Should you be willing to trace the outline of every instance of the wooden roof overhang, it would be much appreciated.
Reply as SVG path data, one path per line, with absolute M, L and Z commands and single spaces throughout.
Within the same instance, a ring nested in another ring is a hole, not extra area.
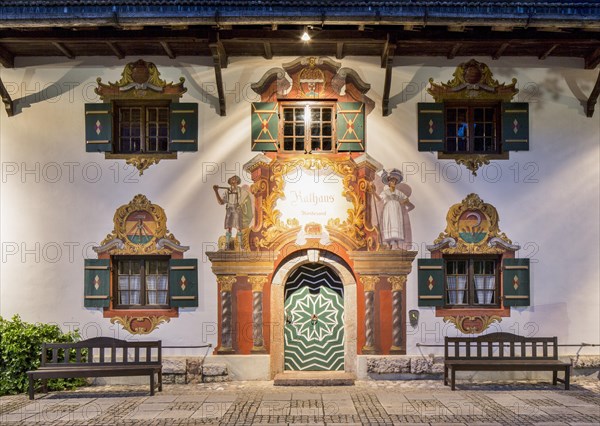
M 229 7 L 205 7 L 184 5 L 195 3 L 215 4 L 219 2 L 184 1 L 178 9 L 163 5 L 160 13 L 153 4 L 162 2 L 147 0 L 145 7 L 120 5 L 108 8 L 103 1 L 70 0 L 68 8 L 50 8 L 51 0 L 26 1 L 6 0 L 0 8 L 0 64 L 6 68 L 14 67 L 18 58 L 60 56 L 72 59 L 84 56 L 110 56 L 121 58 L 128 56 L 167 56 L 172 59 L 181 56 L 199 56 L 212 58 L 217 81 L 221 116 L 226 112 L 221 69 L 226 68 L 230 57 L 243 56 L 256 56 L 268 59 L 280 56 L 329 56 L 341 59 L 347 56 L 374 56 L 380 58 L 382 68 L 386 69 L 383 99 L 383 115 L 390 114 L 389 99 L 394 58 L 405 56 L 437 56 L 451 59 L 457 56 L 480 56 L 498 59 L 503 56 L 536 57 L 541 61 L 551 57 L 573 58 L 582 68 L 595 69 L 600 63 L 600 3 L 576 1 L 569 7 L 564 6 L 544 9 L 544 13 L 532 13 L 532 7 L 522 7 L 523 13 L 516 13 L 518 4 L 511 9 L 493 11 L 488 4 L 488 14 L 463 8 L 413 9 L 405 8 L 364 10 L 357 6 L 334 10 L 295 7 L 263 9 L 250 7 L 260 2 L 250 2 L 245 14 L 231 5 L 241 2 L 229 1 L 221 2 Z M 600 89 L 600 76 L 588 102 L 586 113 L 591 117 Z M 0 79 L 0 95 L 11 115 L 12 101 Z M 300 35 L 307 26 L 312 37 L 309 42 L 301 42 Z M 498 7 L 506 2 L 490 1 Z M 290 4 L 304 3 L 291 0 Z M 311 4 L 320 2 L 304 0 Z

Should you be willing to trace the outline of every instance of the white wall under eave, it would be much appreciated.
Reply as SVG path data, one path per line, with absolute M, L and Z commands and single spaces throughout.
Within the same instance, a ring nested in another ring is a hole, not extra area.
M 132 338 L 163 340 L 164 345 L 216 344 L 217 298 L 216 281 L 204 252 L 214 250 L 221 231 L 224 212 L 213 197 L 212 184 L 223 185 L 232 174 L 239 174 L 247 185 L 250 181 L 241 168 L 254 154 L 250 150 L 250 102 L 259 99 L 248 87 L 272 67 L 279 67 L 289 59 L 232 58 L 223 75 L 227 105 L 227 117 L 216 114 L 216 87 L 211 63 L 197 58 L 143 58 L 155 62 L 165 81 L 177 81 L 183 74 L 188 90 L 181 101 L 199 103 L 199 152 L 179 154 L 179 160 L 166 160 L 147 169 L 141 177 L 121 160 L 105 160 L 103 155 L 84 152 L 84 102 L 99 102 L 93 92 L 98 76 L 105 82 L 118 80 L 124 65 L 139 58 L 119 60 L 93 57 L 64 63 L 62 58 L 17 59 L 15 69 L 0 69 L 2 79 L 17 104 L 29 104 L 12 119 L 0 112 L 1 212 L 0 316 L 9 317 L 18 312 L 27 321 L 57 322 L 65 329 L 79 327 L 85 337 L 104 335 L 131 338 L 120 326 L 112 325 L 98 310 L 83 308 L 83 258 L 96 256 L 89 247 L 97 244 L 112 230 L 114 210 L 140 192 L 166 210 L 169 230 L 190 249 L 185 256 L 199 259 L 200 301 L 198 309 L 186 309 L 150 335 Z M 411 201 L 417 207 L 410 213 L 415 244 L 419 247 L 419 258 L 428 255 L 425 249 L 444 229 L 447 209 L 473 191 L 499 210 L 501 230 L 522 247 L 517 256 L 532 258 L 532 307 L 516 309 L 498 325 L 499 329 L 530 335 L 557 335 L 560 343 L 600 342 L 599 236 L 600 170 L 599 161 L 600 115 L 586 119 L 579 100 L 590 93 L 597 72 L 582 70 L 582 61 L 520 58 L 475 58 L 488 64 L 501 83 L 517 77 L 520 90 L 517 100 L 530 102 L 531 151 L 512 153 L 510 160 L 493 162 L 474 177 L 450 161 L 438 161 L 433 154 L 417 152 L 417 101 L 432 101 L 425 91 L 429 77 L 448 82 L 457 64 L 471 58 L 396 58 L 391 89 L 392 115 L 381 117 L 384 72 L 376 58 L 344 58 L 343 67 L 353 68 L 372 88 L 368 94 L 377 104 L 367 121 L 367 152 L 386 167 L 400 167 L 413 191 Z M 433 308 L 417 308 L 416 262 L 407 284 L 407 309 L 420 309 L 420 326 L 407 329 L 407 354 L 440 353 L 440 348 L 418 348 L 415 344 L 440 344 L 444 334 L 456 335 L 454 327 L 435 317 Z M 172 350 L 168 354 L 197 356 L 193 349 Z M 574 353 L 577 348 L 566 348 L 560 353 Z M 597 349 L 586 349 L 582 353 L 598 353 Z

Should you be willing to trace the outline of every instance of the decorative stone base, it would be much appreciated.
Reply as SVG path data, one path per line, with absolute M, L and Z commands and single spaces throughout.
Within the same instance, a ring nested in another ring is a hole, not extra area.
M 207 383 L 230 381 L 227 365 L 225 364 L 205 364 L 202 368 L 202 381 Z

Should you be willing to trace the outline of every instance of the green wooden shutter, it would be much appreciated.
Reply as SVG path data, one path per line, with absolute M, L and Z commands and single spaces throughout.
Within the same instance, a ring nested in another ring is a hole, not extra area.
M 511 258 L 507 258 L 503 260 L 503 302 L 504 306 L 530 306 L 530 269 L 529 271 L 530 260 L 522 258 L 517 259 Z
M 251 151 L 278 151 L 279 107 L 277 102 L 252 102 L 251 129 L 251 136 L 252 138 Z
M 510 103 L 502 103 L 502 151 L 529 151 L 529 104 L 520 102 L 512 102 Z
M 169 264 L 170 270 L 169 281 L 170 307 L 198 307 L 198 274 L 197 259 L 170 259 Z
M 170 119 L 169 123 L 170 129 L 170 143 L 169 148 L 171 152 L 180 151 L 198 151 L 198 103 L 172 103 L 170 107 Z
M 113 134 L 112 129 L 113 119 L 111 103 L 96 103 L 92 104 L 85 104 L 85 124 L 86 146 L 86 152 L 108 152 L 112 151 L 112 140 Z
M 110 297 L 110 259 L 85 259 L 84 268 L 85 268 L 84 277 L 84 307 L 109 307 Z
M 445 303 L 445 288 L 444 259 L 418 259 L 418 306 L 443 306 Z
M 444 126 L 445 120 L 443 103 L 418 103 L 418 151 L 444 151 L 444 145 L 445 131 Z
M 365 107 L 364 103 L 358 102 L 339 102 L 337 105 L 337 121 L 336 125 L 337 141 L 337 151 L 356 151 L 361 152 L 365 151 Z

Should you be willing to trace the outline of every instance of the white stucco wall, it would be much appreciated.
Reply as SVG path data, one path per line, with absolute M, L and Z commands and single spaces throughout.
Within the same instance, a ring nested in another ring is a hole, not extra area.
M 59 323 L 65 330 L 78 326 L 85 338 L 103 334 L 127 339 L 120 326 L 112 326 L 99 310 L 83 308 L 83 258 L 96 257 L 90 246 L 96 245 L 112 230 L 114 210 L 140 192 L 166 210 L 169 230 L 185 245 L 192 246 L 186 256 L 199 258 L 200 302 L 198 309 L 186 309 L 146 338 L 162 339 L 164 345 L 216 344 L 217 298 L 216 281 L 203 251 L 216 249 L 224 212 L 214 199 L 212 184 L 223 184 L 233 173 L 242 175 L 242 165 L 254 155 L 250 150 L 250 102 L 259 99 L 250 88 L 269 68 L 279 67 L 290 58 L 260 59 L 232 58 L 223 75 L 227 97 L 227 117 L 218 116 L 214 72 L 207 58 L 143 58 L 156 63 L 163 79 L 176 82 L 183 74 L 188 90 L 181 101 L 200 103 L 198 153 L 180 153 L 178 160 L 164 160 L 140 175 L 122 160 L 105 160 L 103 154 L 85 153 L 83 103 L 99 101 L 93 91 L 98 76 L 105 82 L 118 80 L 124 65 L 139 58 L 122 59 L 89 58 L 65 61 L 61 58 L 17 59 L 15 69 L 0 69 L 1 77 L 12 96 L 24 109 L 12 119 L 0 111 L 1 211 L 0 316 L 9 317 L 18 312 L 24 320 Z M 432 101 L 425 91 L 428 79 L 449 81 L 457 64 L 469 59 L 396 58 L 391 95 L 392 115 L 381 117 L 384 72 L 377 58 L 345 58 L 342 65 L 355 69 L 372 88 L 368 94 L 377 104 L 367 123 L 367 153 L 388 167 L 400 167 L 413 190 L 411 201 L 417 207 L 411 213 L 414 241 L 420 248 L 419 257 L 427 255 L 425 248 L 444 230 L 447 209 L 473 191 L 499 210 L 501 230 L 522 247 L 517 256 L 532 258 L 532 307 L 516 309 L 497 326 L 504 330 L 525 334 L 557 335 L 560 343 L 600 342 L 599 236 L 600 112 L 587 119 L 579 100 L 586 98 L 596 80 L 596 70 L 583 70 L 582 61 L 549 59 L 544 61 L 525 58 L 475 58 L 488 64 L 500 82 L 518 78 L 519 100 L 530 102 L 531 151 L 512 153 L 509 161 L 494 162 L 473 178 L 467 170 L 448 160 L 439 162 L 433 154 L 417 152 L 417 101 Z M 444 334 L 456 334 L 456 330 L 435 317 L 433 308 L 420 308 L 420 327 L 407 330 L 407 354 L 439 352 L 436 348 L 416 348 L 417 343 L 442 344 Z M 417 309 L 416 261 L 407 285 L 407 309 Z M 204 350 L 167 350 L 164 355 L 200 355 Z M 577 347 L 560 351 L 574 353 Z M 582 353 L 598 353 L 589 348 Z

